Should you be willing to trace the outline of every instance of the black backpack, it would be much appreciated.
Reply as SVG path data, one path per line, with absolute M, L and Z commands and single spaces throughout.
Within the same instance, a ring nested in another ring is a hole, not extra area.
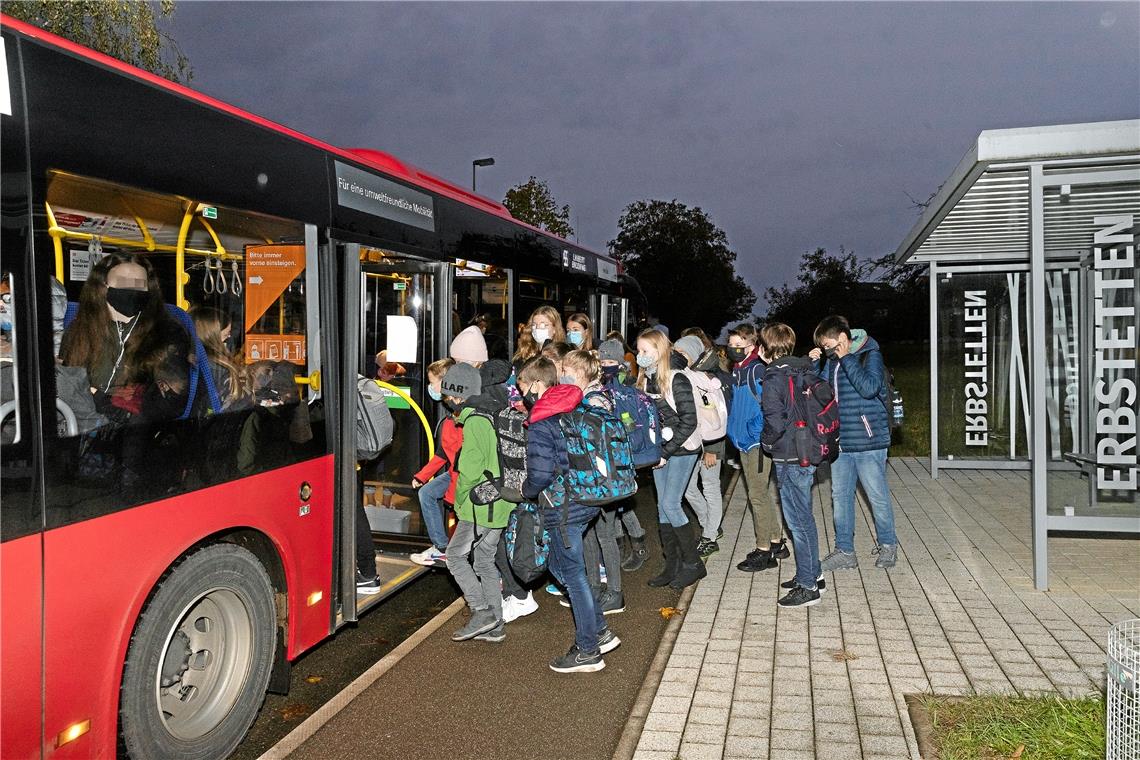
M 522 503 L 510 515 L 504 534 L 507 555 L 511 569 L 519 581 L 525 584 L 538 580 L 548 569 L 548 560 L 551 541 L 549 531 L 543 527 L 537 506 L 532 503 Z
M 497 437 L 497 450 L 500 472 L 498 478 L 486 472 L 486 479 L 472 489 L 472 501 L 476 504 L 488 504 L 507 497 L 512 501 L 518 498 L 523 484 L 526 478 L 526 457 L 527 433 L 525 425 L 528 416 L 510 405 L 493 413 L 482 411 L 473 412 L 491 421 Z
M 895 387 L 893 381 L 893 371 L 884 364 L 884 378 L 885 392 L 882 397 L 887 416 L 888 429 L 892 431 L 901 427 L 905 417 L 902 394 Z M 866 358 L 867 352 L 860 352 L 859 356 L 861 365 L 866 369 Z
M 832 386 L 825 380 L 810 370 L 794 370 L 787 375 L 790 408 L 788 418 L 789 431 L 793 436 L 798 456 L 812 465 L 834 462 L 839 454 L 839 434 L 840 428 L 839 409 Z

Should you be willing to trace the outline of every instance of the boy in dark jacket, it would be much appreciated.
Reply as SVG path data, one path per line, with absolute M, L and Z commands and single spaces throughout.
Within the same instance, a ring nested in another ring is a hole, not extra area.
M 752 512 L 756 547 L 737 567 L 740 571 L 755 572 L 777 567 L 779 559 L 787 558 L 789 554 L 783 535 L 775 480 L 771 471 L 765 476 L 763 472 L 764 459 L 761 447 L 761 434 L 765 423 L 758 397 L 762 390 L 765 362 L 761 359 L 756 330 L 752 324 L 742 323 L 729 332 L 727 352 L 732 365 L 733 385 L 731 389 L 732 402 L 728 424 L 728 436 L 740 453 L 740 462 L 748 502 Z
M 619 540 L 625 535 L 629 541 L 622 544 L 621 569 L 628 572 L 637 571 L 643 566 L 648 556 L 648 552 L 645 541 L 645 532 L 634 510 L 633 500 L 629 499 L 619 503 L 617 508 L 620 519 L 617 526 Z M 633 387 L 636 378 L 631 373 L 624 345 L 620 340 L 610 338 L 601 343 L 598 350 L 598 356 L 603 373 L 602 382 L 605 386 L 621 385 Z
M 759 336 L 769 363 L 765 373 L 762 400 L 765 423 L 762 435 L 764 451 L 771 456 L 774 464 L 784 517 L 791 532 L 796 565 L 796 574 L 788 594 L 781 598 L 777 604 L 786 607 L 812 606 L 820 602 L 820 593 L 817 580 L 821 576 L 817 532 L 811 504 L 811 490 L 816 467 L 810 464 L 803 466 L 792 425 L 802 417 L 795 416 L 797 399 L 792 395 L 803 382 L 796 382 L 796 376 L 814 372 L 808 359 L 791 356 L 796 340 L 794 330 L 785 324 L 773 323 L 763 327 Z
M 822 562 L 823 571 L 857 568 L 858 564 L 854 546 L 854 498 L 857 483 L 861 483 L 871 505 L 876 534 L 876 567 L 886 569 L 894 566 L 897 558 L 897 544 L 892 503 L 886 476 L 887 453 L 890 442 L 890 422 L 885 401 L 888 387 L 883 359 L 877 342 L 862 330 L 852 330 L 844 316 L 829 316 L 820 322 L 813 334 L 817 347 L 808 355 L 817 361 L 825 353 L 827 360 L 820 373 L 833 387 L 839 407 L 840 425 L 840 454 L 831 467 L 835 548 Z
M 569 501 L 563 478 L 569 470 L 566 442 L 560 426 L 561 415 L 574 409 L 582 402 L 582 392 L 576 385 L 559 385 L 557 370 L 550 360 L 541 356 L 528 361 L 518 373 L 518 386 L 529 409 L 527 453 L 527 476 L 521 491 L 525 498 L 538 504 L 543 525 L 551 534 L 549 568 L 569 595 L 575 627 L 575 642 L 567 653 L 553 660 L 549 666 L 556 672 L 595 672 L 606 667 L 602 655 L 620 646 L 620 640 L 608 627 L 588 585 L 583 556 L 583 536 L 589 523 L 597 516 L 599 509 Z

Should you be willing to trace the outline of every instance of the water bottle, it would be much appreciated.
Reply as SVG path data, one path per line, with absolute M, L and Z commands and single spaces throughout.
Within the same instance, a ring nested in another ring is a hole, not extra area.
M 799 466 L 804 467 L 810 466 L 810 450 L 811 444 L 807 424 L 803 419 L 795 422 L 795 428 L 793 434 L 796 453 L 799 461 Z
M 627 431 L 631 432 L 636 428 L 636 424 L 631 415 L 628 411 L 621 413 L 621 420 Z

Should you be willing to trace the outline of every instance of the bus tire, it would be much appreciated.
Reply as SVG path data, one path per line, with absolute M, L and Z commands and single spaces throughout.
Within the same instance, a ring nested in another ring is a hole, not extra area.
M 272 584 L 261 562 L 249 551 L 233 544 L 215 544 L 188 555 L 161 580 L 136 625 L 125 662 L 120 697 L 120 737 L 130 758 L 170 758 L 211 760 L 228 756 L 244 737 L 263 703 L 275 653 L 277 627 Z

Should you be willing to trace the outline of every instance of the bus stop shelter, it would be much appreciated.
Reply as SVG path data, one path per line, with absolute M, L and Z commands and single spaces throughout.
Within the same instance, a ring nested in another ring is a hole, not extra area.
M 1034 584 L 1039 590 L 1048 588 L 1048 533 L 1140 533 L 1137 413 L 1140 397 L 1137 362 L 1140 290 L 1135 247 L 1140 227 L 1140 120 L 982 131 L 896 251 L 896 261 L 930 264 L 931 474 L 950 467 L 1025 470 L 1030 474 Z

